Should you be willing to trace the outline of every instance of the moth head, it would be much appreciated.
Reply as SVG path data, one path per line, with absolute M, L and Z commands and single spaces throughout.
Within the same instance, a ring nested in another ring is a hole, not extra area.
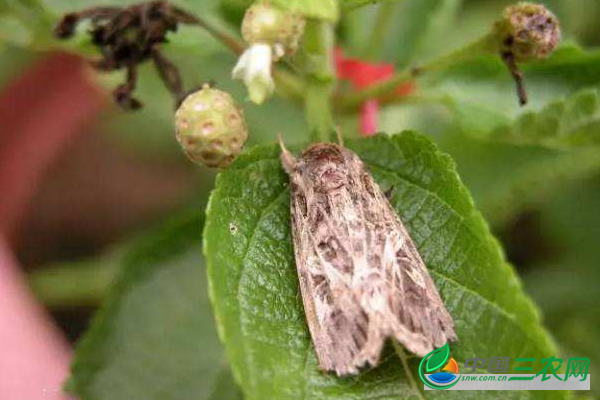
M 304 171 L 303 175 L 313 182 L 317 190 L 326 191 L 339 188 L 347 183 L 347 175 L 346 160 L 343 154 L 343 149 L 339 145 L 328 143 L 318 143 L 310 147 L 303 152 L 299 161 L 300 167 Z

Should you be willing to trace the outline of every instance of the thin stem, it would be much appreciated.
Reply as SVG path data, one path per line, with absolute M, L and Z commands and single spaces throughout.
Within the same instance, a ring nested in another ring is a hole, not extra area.
M 383 98 L 393 94 L 397 87 L 402 84 L 410 81 L 426 73 L 430 73 L 444 70 L 458 62 L 485 54 L 494 53 L 496 49 L 494 36 L 491 33 L 466 46 L 416 68 L 408 68 L 395 74 L 394 76 L 385 81 L 371 86 L 365 90 L 340 97 L 340 106 L 343 108 L 356 108 L 369 99 L 378 98 Z
M 158 48 L 152 48 L 152 57 L 156 67 L 163 82 L 173 96 L 177 105 L 183 94 L 183 85 L 181 77 L 178 70 L 163 54 Z
M 528 100 L 527 94 L 523 78 L 523 73 L 519 68 L 517 64 L 513 53 L 508 52 L 500 54 L 501 56 L 515 82 L 517 95 L 518 97 L 519 103 L 522 107 L 527 104 Z
M 420 399 L 425 400 L 425 399 L 422 393 L 413 376 L 407 360 L 407 356 L 402 347 L 397 341 L 393 340 L 393 346 L 395 351 L 397 355 L 400 360 L 408 380 L 409 385 Z
M 306 75 L 305 113 L 311 134 L 311 140 L 328 141 L 334 125 L 331 103 L 332 91 L 335 80 L 335 73 L 332 59 L 334 40 L 333 26 L 328 22 L 313 20 L 308 20 L 306 26 L 302 49 L 303 63 L 302 67 Z
M 245 46 L 241 41 L 214 26 L 205 20 L 195 15 L 189 13 L 177 7 L 173 7 L 173 11 L 181 22 L 193 25 L 196 25 L 202 28 L 232 51 L 238 55 L 244 52 Z
M 214 27 L 206 21 L 196 17 L 196 24 L 206 30 L 210 34 L 225 45 L 225 46 L 238 55 L 242 54 L 245 48 L 244 44 L 240 41 L 224 32 Z
M 392 2 L 385 2 L 379 5 L 371 34 L 368 41 L 365 44 L 364 54 L 366 59 L 377 59 L 385 44 L 385 40 L 388 36 L 389 29 L 393 21 L 394 13 L 396 7 L 401 0 L 398 0 L 396 3 Z

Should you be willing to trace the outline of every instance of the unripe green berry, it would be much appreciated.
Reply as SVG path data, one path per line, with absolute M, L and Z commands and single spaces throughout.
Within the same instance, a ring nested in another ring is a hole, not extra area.
M 293 55 L 297 49 L 304 30 L 305 21 L 301 14 L 283 10 L 274 6 L 267 2 L 257 2 L 247 9 L 242 22 L 241 30 L 244 40 L 250 44 L 262 43 L 270 45 L 275 50 L 274 55 L 276 59 L 284 55 Z
M 514 57 L 516 61 L 523 62 L 542 59 L 546 58 L 556 47 L 560 39 L 560 29 L 558 19 L 546 8 L 542 5 L 525 2 L 521 2 L 504 9 L 502 20 L 496 24 L 496 29 L 498 36 L 501 41 L 501 50 L 505 53 L 511 53 Z
M 213 168 L 223 168 L 229 165 L 234 158 L 240 153 L 242 147 L 248 136 L 248 132 L 243 112 L 228 93 L 205 85 L 202 89 L 191 94 L 185 99 L 178 109 L 175 115 L 175 122 L 176 136 L 186 154 L 195 162 Z

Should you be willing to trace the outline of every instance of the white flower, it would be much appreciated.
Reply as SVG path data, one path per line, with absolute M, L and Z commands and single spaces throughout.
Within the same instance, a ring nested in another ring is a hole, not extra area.
M 273 56 L 271 46 L 267 44 L 259 43 L 251 45 L 241 56 L 232 73 L 233 78 L 243 80 L 248 89 L 250 100 L 259 105 L 274 92 L 275 86 L 271 72 Z

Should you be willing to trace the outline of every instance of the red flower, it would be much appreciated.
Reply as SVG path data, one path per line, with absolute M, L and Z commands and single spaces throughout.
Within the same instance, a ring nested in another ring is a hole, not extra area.
M 338 78 L 342 80 L 348 80 L 356 90 L 362 90 L 376 83 L 389 79 L 394 73 L 395 69 L 392 64 L 382 63 L 373 63 L 353 58 L 345 58 L 341 49 L 336 47 L 335 52 L 335 63 Z M 377 132 L 379 104 L 377 99 L 371 99 L 362 104 L 360 127 L 361 132 L 366 136 L 371 136 Z M 396 90 L 397 96 L 406 96 L 414 91 L 414 82 L 407 82 L 409 83 L 400 84 Z

